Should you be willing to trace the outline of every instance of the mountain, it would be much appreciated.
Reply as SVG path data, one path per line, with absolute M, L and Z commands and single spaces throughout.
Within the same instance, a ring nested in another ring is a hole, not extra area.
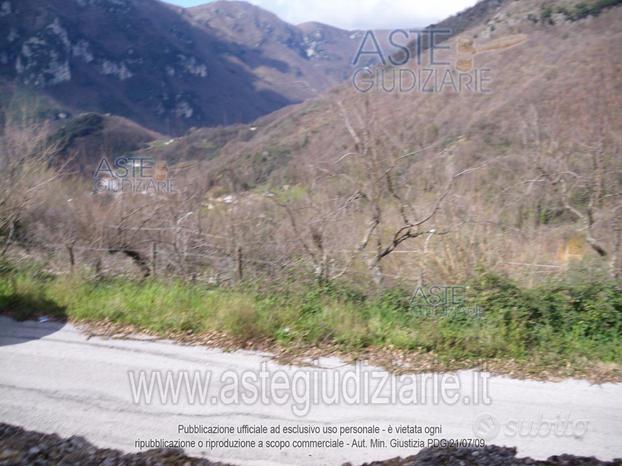
M 110 160 L 121 154 L 128 154 L 146 147 L 148 143 L 162 137 L 162 135 L 146 129 L 122 117 L 92 113 L 83 113 L 59 125 L 57 130 L 50 134 L 48 142 L 55 151 L 55 160 L 60 164 L 66 164 L 67 171 L 89 174 L 93 173 L 103 156 Z
M 282 240 L 283 227 L 266 242 L 271 252 L 253 257 L 264 260 L 281 244 L 302 242 L 315 258 L 331 257 L 336 261 L 349 251 L 364 251 L 361 269 L 375 263 L 368 258 L 378 253 L 385 271 L 370 269 L 375 276 L 411 277 L 432 276 L 440 283 L 470 276 L 476 268 L 509 271 L 516 277 L 534 284 L 550 271 L 563 270 L 581 260 L 603 270 L 619 270 L 621 248 L 622 176 L 622 42 L 622 8 L 609 0 L 586 3 L 567 0 L 486 1 L 444 23 L 461 25 L 459 33 L 444 42 L 445 50 L 436 49 L 436 65 L 425 52 L 420 65 L 414 57 L 404 68 L 385 66 L 363 71 L 362 82 L 375 82 L 375 87 L 366 93 L 349 82 L 300 104 L 287 107 L 234 130 L 196 130 L 161 149 L 153 144 L 148 153 L 154 157 L 194 159 L 192 173 L 199 173 L 209 189 L 205 209 L 225 203 L 223 209 L 252 226 L 274 224 L 281 208 L 291 235 Z M 395 85 L 400 71 L 425 72 L 432 69 L 432 89 L 399 90 Z M 178 187 L 190 189 L 194 179 L 180 169 L 172 172 Z M 407 238 L 423 236 L 420 241 L 414 240 L 392 255 Z M 424 225 L 411 223 L 413 219 L 424 219 Z
M 259 77 L 269 82 L 276 83 L 280 92 L 294 100 L 300 100 L 312 97 L 348 78 L 352 70 L 350 63 L 355 55 L 362 36 L 361 32 L 350 32 L 319 23 L 306 23 L 298 26 L 294 26 L 280 20 L 276 15 L 245 2 L 221 0 L 201 6 L 187 9 L 188 13 L 201 25 L 215 32 L 218 36 L 239 47 L 236 54 L 236 59 L 249 65 Z
M 620 0 L 487 0 L 428 29 L 430 35 L 438 28 L 446 30 L 438 47 L 410 41 L 411 60 L 402 65 L 359 66 L 353 80 L 341 83 L 301 103 L 281 107 L 250 122 L 240 117 L 235 125 L 191 128 L 178 138 L 153 133 L 154 124 L 130 125 L 127 120 L 103 121 L 93 113 L 67 118 L 67 112 L 32 111 L 57 118 L 55 139 L 67 155 L 78 152 L 81 171 L 99 160 L 93 152 L 103 145 L 138 157 L 145 155 L 159 162 L 158 178 L 173 182 L 175 190 L 94 195 L 73 178 L 70 189 L 89 197 L 78 205 L 135 203 L 151 210 L 140 217 L 170 231 L 168 256 L 184 274 L 190 261 L 175 258 L 179 245 L 206 257 L 191 263 L 198 270 L 252 277 L 277 276 L 284 267 L 298 270 L 302 259 L 321 281 L 349 272 L 352 278 L 363 275 L 380 286 L 387 278 L 425 283 L 468 283 L 476 270 L 511 271 L 511 276 L 533 285 L 548 273 L 590 265 L 612 277 L 621 275 L 622 156 L 622 9 Z M 183 86 L 196 97 L 183 101 L 198 107 L 204 92 L 213 92 L 213 107 L 231 112 L 253 108 L 260 85 L 292 80 L 287 63 L 315 63 L 336 64 L 344 35 L 328 27 L 311 24 L 294 26 L 277 23 L 273 16 L 244 4 L 228 3 L 187 10 L 145 0 L 130 3 L 107 0 L 81 0 L 78 13 L 67 13 L 59 2 L 24 21 L 23 29 L 8 35 L 23 45 L 9 50 L 13 76 L 8 85 L 21 88 L 11 95 L 26 102 L 44 89 L 46 99 L 63 88 L 79 97 L 80 85 L 94 92 L 78 104 L 100 106 L 126 95 L 128 103 L 151 86 Z M 102 68 L 95 44 L 105 44 L 110 63 Z M 223 80 L 210 90 L 198 84 L 212 80 L 211 65 Z M 116 225 L 122 213 L 113 208 L 100 224 Z M 76 30 L 90 37 L 88 47 L 76 46 Z M 160 106 L 169 101 L 156 96 L 138 102 Z M 146 248 L 154 239 L 147 231 L 136 248 Z M 284 87 L 279 94 L 287 102 L 296 87 Z M 182 111 L 186 125 L 200 114 Z M 2 15 L 25 14 L 11 5 Z M 128 232 L 146 225 L 137 217 Z M 169 69 L 181 57 L 196 59 Z M 123 94 L 119 81 L 138 93 Z M 394 49 L 383 43 L 387 56 L 397 57 Z M 75 80 L 82 72 L 97 82 Z M 34 39 L 23 30 L 45 31 Z M 180 218 L 193 226 L 180 232 Z M 226 255 L 214 262 L 210 259 L 213 252 Z M 137 111 L 130 119 L 138 122 L 144 115 Z M 320 30 L 312 47 L 307 38 Z M 91 10 L 110 22 L 86 15 Z M 234 91 L 228 101 L 221 89 Z M 136 70 L 148 71 L 134 81 Z M 232 271 L 235 264 L 244 264 L 243 270 Z M 132 144 L 120 146 L 119 136 Z M 140 25 L 142 35 L 131 36 Z
M 622 55 L 613 52 L 622 48 L 622 7 L 615 7 L 581 19 L 573 16 L 572 6 L 579 2 L 530 0 L 516 2 L 509 0 L 485 0 L 472 8 L 443 22 L 439 26 L 453 25 L 459 33 L 448 40 L 450 62 L 454 63 L 465 43 L 478 50 L 469 53 L 475 70 L 485 70 L 490 81 L 488 92 L 425 92 L 384 92 L 377 88 L 367 93 L 359 92 L 348 82 L 304 103 L 282 109 L 253 123 L 252 130 L 238 131 L 222 148 L 215 158 L 211 153 L 206 170 L 212 172 L 236 165 L 236 178 L 241 184 L 253 186 L 278 179 L 288 183 L 302 182 L 291 167 L 304 163 L 324 163 L 351 148 L 352 138 L 339 103 L 360 123 L 364 102 L 381 131 L 400 141 L 400 145 L 412 148 L 433 144 L 443 144 L 452 138 L 462 136 L 465 145 L 478 152 L 477 157 L 519 149 L 524 150 L 526 129 L 538 119 L 542 131 L 554 129 L 562 142 L 569 142 L 588 130 L 585 124 L 579 124 L 577 118 L 607 114 L 609 119 L 607 126 L 622 134 L 622 116 L 618 107 L 622 86 Z M 253 168 L 253 160 L 260 154 L 273 153 L 288 154 L 278 163 L 266 163 L 259 172 Z M 198 131 L 189 138 L 177 139 L 178 146 L 206 144 L 210 134 L 202 141 Z M 553 19 L 549 20 L 547 5 L 565 5 L 554 11 Z M 517 38 L 521 41 L 515 46 L 502 45 Z M 200 159 L 199 150 L 191 151 Z
M 0 79 L 5 84 L 17 85 L 39 93 L 54 102 L 63 113 L 98 112 L 123 116 L 143 126 L 162 133 L 180 134 L 192 127 L 248 122 L 282 107 L 316 95 L 347 77 L 351 59 L 360 35 L 318 24 L 291 26 L 270 13 L 245 3 L 222 1 L 186 10 L 155 0 L 3 0 L 0 12 L 0 29 L 7 32 L 0 39 Z

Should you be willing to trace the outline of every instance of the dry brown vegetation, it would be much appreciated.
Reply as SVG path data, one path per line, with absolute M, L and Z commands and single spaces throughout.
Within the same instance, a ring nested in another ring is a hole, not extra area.
M 488 12 L 484 22 L 468 26 L 459 38 L 484 42 L 514 34 L 527 34 L 527 45 L 475 57 L 476 66 L 489 68 L 494 79 L 492 94 L 400 94 L 375 92 L 363 95 L 345 85 L 318 99 L 277 112 L 249 126 L 197 130 L 177 140 L 154 142 L 140 153 L 169 160 L 177 193 L 145 194 L 92 194 L 91 183 L 49 164 L 49 156 L 58 153 L 54 138 L 43 138 L 41 128 L 4 129 L 3 249 L 13 245 L 17 254 L 44 255 L 55 270 L 83 269 L 98 276 L 105 272 L 168 276 L 222 284 L 260 278 L 272 283 L 293 277 L 324 282 L 337 279 L 382 287 L 397 283 L 461 283 L 474 276 L 476 268 L 508 273 L 526 284 L 537 283 L 543 276 L 563 272 L 574 262 L 619 278 L 621 271 L 621 185 L 622 63 L 617 51 L 622 45 L 622 9 L 616 7 L 595 18 L 553 25 L 531 18 L 542 2 L 509 2 Z M 86 141 L 63 155 L 69 158 L 94 147 Z M 110 157 L 114 151 L 106 143 L 98 155 Z M 36 139 L 25 132 L 37 130 Z

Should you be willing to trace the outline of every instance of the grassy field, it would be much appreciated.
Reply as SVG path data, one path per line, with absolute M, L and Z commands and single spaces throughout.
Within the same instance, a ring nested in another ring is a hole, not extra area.
M 272 292 L 261 291 L 249 285 L 235 289 L 210 288 L 176 281 L 131 281 L 118 279 L 93 282 L 78 277 L 52 277 L 34 268 L 3 267 L 0 277 L 0 310 L 18 319 L 28 319 L 42 314 L 82 322 L 108 322 L 144 329 L 162 336 L 222 332 L 238 343 L 267 343 L 287 347 L 336 347 L 345 352 L 371 348 L 394 348 L 405 351 L 432 352 L 440 359 L 455 361 L 479 359 L 505 359 L 519 361 L 548 361 L 552 364 L 565 364 L 579 359 L 622 364 L 622 295 L 614 284 L 601 277 L 550 282 L 533 289 L 523 289 L 503 277 L 483 273 L 464 289 L 464 297 L 459 303 L 446 306 L 431 305 L 429 297 L 420 294 L 413 299 L 412 290 L 392 289 L 374 297 L 368 297 L 333 284 L 302 289 L 291 287 Z

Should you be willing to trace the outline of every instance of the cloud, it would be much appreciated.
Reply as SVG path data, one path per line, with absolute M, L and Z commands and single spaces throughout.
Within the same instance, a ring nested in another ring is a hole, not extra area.
M 250 0 L 251 3 L 273 12 L 286 21 L 295 24 L 310 21 L 317 21 L 346 29 L 384 29 L 418 27 L 423 27 L 447 17 L 475 4 L 477 0 Z

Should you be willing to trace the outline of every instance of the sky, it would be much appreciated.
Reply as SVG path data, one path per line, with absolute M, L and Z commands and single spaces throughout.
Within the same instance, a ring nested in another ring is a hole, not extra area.
M 386 29 L 416 27 L 422 27 L 436 22 L 475 4 L 478 0 L 247 0 L 251 3 L 273 12 L 286 21 L 295 24 L 311 21 L 317 21 L 345 29 Z M 208 0 L 165 0 L 184 7 L 208 3 Z

